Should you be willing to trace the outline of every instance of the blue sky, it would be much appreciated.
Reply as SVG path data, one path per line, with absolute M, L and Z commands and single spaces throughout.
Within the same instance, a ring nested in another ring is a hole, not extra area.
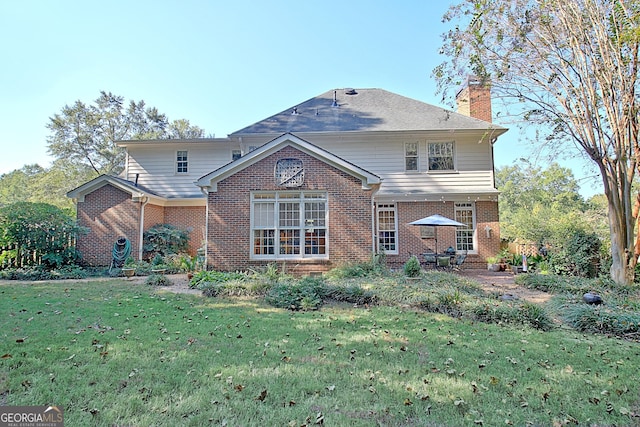
M 51 160 L 47 153 L 47 124 L 51 116 L 78 100 L 91 104 L 102 90 L 153 106 L 173 120 L 183 118 L 205 129 L 206 133 L 221 137 L 333 88 L 380 88 L 425 102 L 443 106 L 430 71 L 444 59 L 438 55 L 442 33 L 447 29 L 440 19 L 448 7 L 449 1 L 303 1 L 219 1 L 191 0 L 169 1 L 61 1 L 4 1 L 0 3 L 0 53 L 3 65 L 0 69 L 0 142 L 5 149 L 0 157 L 0 173 L 6 173 L 32 163 L 48 166 Z M 532 150 L 515 128 L 496 143 L 496 166 L 510 165 L 520 157 L 531 157 Z M 575 162 L 561 164 L 572 168 L 577 179 L 583 175 L 583 167 Z M 602 191 L 584 183 L 582 193 L 587 196 Z

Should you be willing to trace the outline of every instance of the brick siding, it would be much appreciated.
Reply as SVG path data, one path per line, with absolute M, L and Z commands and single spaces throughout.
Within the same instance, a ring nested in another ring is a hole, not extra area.
M 372 249 L 371 222 L 371 191 L 362 190 L 362 181 L 292 147 L 288 146 L 218 183 L 217 191 L 209 194 L 208 262 L 210 267 L 222 271 L 252 268 L 267 265 L 269 261 L 250 261 L 250 217 L 251 191 L 320 190 L 328 193 L 328 242 L 329 260 L 293 260 L 285 262 L 285 269 L 292 274 L 303 274 L 326 271 L 342 263 L 369 260 Z M 289 189 L 276 185 L 274 177 L 274 167 L 277 161 L 283 158 L 296 158 L 303 161 L 305 173 L 304 183 L 300 188 Z
M 204 245 L 205 233 L 206 207 L 202 206 L 189 206 L 175 207 L 173 206 L 164 208 L 164 222 L 189 231 L 189 243 L 188 252 L 191 256 L 196 255 L 198 249 Z
M 107 266 L 111 263 L 113 245 L 119 237 L 124 236 L 130 240 L 132 247 L 132 254 L 136 254 L 138 249 L 138 235 L 140 204 L 132 201 L 129 194 L 110 185 L 106 185 L 91 193 L 86 195 L 84 201 L 77 203 L 77 213 L 78 221 L 81 226 L 89 228 L 89 234 L 78 236 L 77 247 L 82 256 L 83 263 L 92 266 Z

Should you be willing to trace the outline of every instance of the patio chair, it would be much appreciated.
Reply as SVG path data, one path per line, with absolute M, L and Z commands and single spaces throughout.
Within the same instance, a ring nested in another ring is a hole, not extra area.
M 455 255 L 455 260 L 454 258 L 453 263 L 452 267 L 454 270 L 459 271 L 467 256 L 467 252 L 465 250 L 464 252 L 460 252 Z
M 437 259 L 437 266 L 439 269 L 443 269 L 447 270 L 451 268 L 451 258 L 448 256 L 438 256 Z
M 427 252 L 422 254 L 424 262 L 427 267 L 435 267 L 437 264 L 436 254 L 431 252 Z

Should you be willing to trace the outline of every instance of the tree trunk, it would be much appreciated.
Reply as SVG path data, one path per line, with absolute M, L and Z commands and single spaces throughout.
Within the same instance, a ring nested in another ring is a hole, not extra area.
M 605 192 L 608 202 L 608 215 L 610 230 L 612 262 L 610 270 L 610 277 L 616 283 L 622 285 L 630 285 L 634 283 L 635 263 L 635 258 L 633 255 L 635 252 L 634 230 L 635 222 L 631 205 L 630 188 L 624 181 L 618 184 L 621 188 L 612 187 L 605 184 Z

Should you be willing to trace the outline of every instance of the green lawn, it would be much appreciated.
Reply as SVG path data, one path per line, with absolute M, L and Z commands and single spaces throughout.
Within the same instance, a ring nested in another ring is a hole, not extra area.
M 0 285 L 0 405 L 58 405 L 65 410 L 65 425 L 72 426 L 300 426 L 304 425 L 353 426 L 602 425 L 638 425 L 640 409 L 638 376 L 640 343 L 576 332 L 564 327 L 545 332 L 524 326 L 503 326 L 457 319 L 414 309 L 378 306 L 357 308 L 347 304 L 328 304 L 317 311 L 295 312 L 271 307 L 258 298 L 219 299 L 159 292 L 154 288 L 114 279 L 109 281 L 69 282 Z

